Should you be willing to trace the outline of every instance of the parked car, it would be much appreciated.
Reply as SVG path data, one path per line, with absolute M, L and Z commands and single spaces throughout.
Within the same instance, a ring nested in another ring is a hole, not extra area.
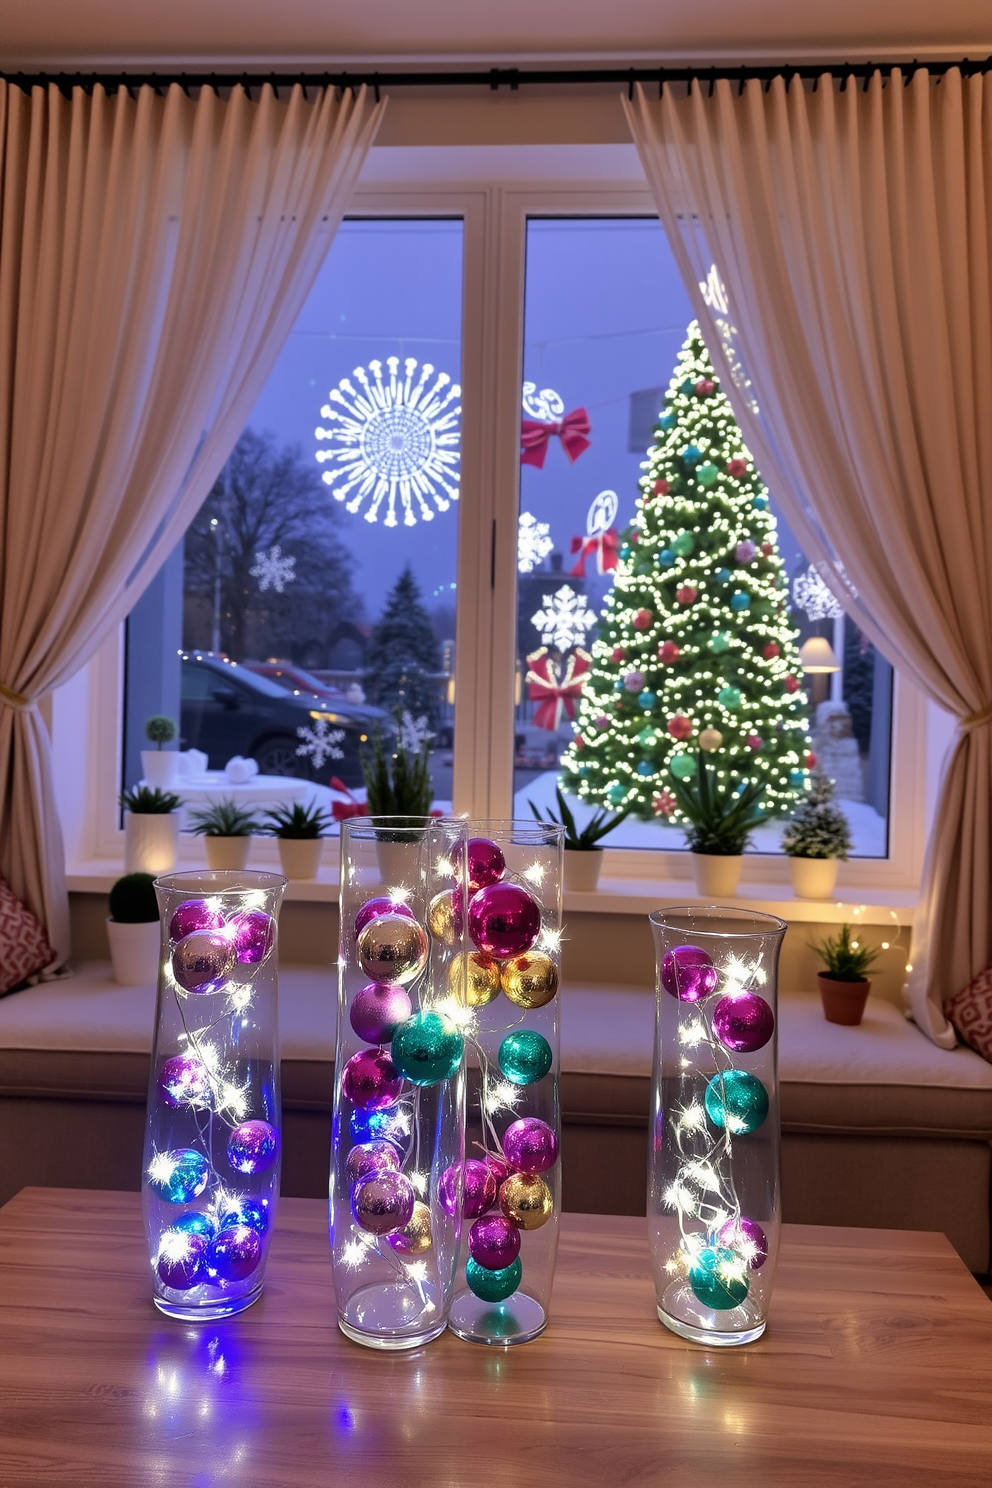
M 181 734 L 184 748 L 196 748 L 207 754 L 209 769 L 221 769 L 236 754 L 257 760 L 260 773 L 309 779 L 326 785 L 333 774 L 352 787 L 362 784 L 359 750 L 376 726 L 387 720 L 385 711 L 368 705 L 354 705 L 337 696 L 331 701 L 295 695 L 265 676 L 234 663 L 200 653 L 183 654 L 181 666 Z M 317 767 L 310 756 L 299 754 L 301 728 L 314 729 L 323 719 L 332 730 L 343 730 L 342 759 L 326 759 Z
M 296 695 L 337 702 L 345 697 L 342 689 L 320 680 L 304 668 L 281 662 L 246 662 L 241 665 L 259 675 L 268 678 L 286 691 Z

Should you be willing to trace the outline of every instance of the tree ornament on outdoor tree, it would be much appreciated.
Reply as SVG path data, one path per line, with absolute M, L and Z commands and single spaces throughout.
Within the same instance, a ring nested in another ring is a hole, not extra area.
M 691 719 L 682 714 L 678 714 L 669 720 L 666 727 L 669 735 L 674 739 L 684 741 L 690 737 L 693 731 L 693 725 Z
M 719 750 L 723 742 L 723 734 L 718 729 L 708 728 L 699 733 L 699 747 L 709 753 Z

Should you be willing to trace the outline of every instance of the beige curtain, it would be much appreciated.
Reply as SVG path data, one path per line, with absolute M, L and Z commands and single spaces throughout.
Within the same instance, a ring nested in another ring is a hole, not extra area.
M 70 678 L 129 611 L 196 513 L 227 458 L 322 264 L 382 115 L 363 93 L 306 101 L 298 88 L 282 103 L 267 86 L 256 103 L 238 86 L 224 102 L 209 88 L 194 101 L 178 89 L 61 94 L 54 86 L 28 93 L 0 82 L 0 872 L 44 923 L 60 957 L 68 951 L 68 912 L 61 836 L 54 805 L 48 740 L 37 700 Z
M 810 92 L 800 82 L 694 87 L 687 99 L 635 97 L 627 114 L 662 220 L 749 446 L 800 542 L 853 616 L 895 666 L 959 720 L 959 735 L 948 759 L 924 874 L 908 994 L 916 1021 L 933 1040 L 949 1048 L 955 1039 L 941 1006 L 992 959 L 992 327 L 992 77 L 948 72 L 938 83 L 923 71 L 842 86 L 826 74 Z

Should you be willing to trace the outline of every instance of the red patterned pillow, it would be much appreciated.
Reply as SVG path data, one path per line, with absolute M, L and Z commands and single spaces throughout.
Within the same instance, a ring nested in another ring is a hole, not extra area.
M 21 984 L 25 979 L 42 970 L 55 960 L 55 954 L 39 921 L 19 900 L 4 879 L 0 876 L 0 995 L 5 994 Z
M 992 965 L 989 965 L 945 1006 L 945 1012 L 961 1039 L 992 1064 Z

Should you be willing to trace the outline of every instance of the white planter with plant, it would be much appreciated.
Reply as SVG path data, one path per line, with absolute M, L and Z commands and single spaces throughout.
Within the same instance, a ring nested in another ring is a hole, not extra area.
M 847 861 L 852 844 L 850 829 L 846 816 L 834 803 L 835 785 L 822 770 L 815 770 L 810 790 L 797 808 L 783 837 L 782 846 L 790 860 L 793 888 L 796 896 L 811 899 L 829 899 L 835 891 L 840 861 Z
M 141 986 L 154 985 L 157 979 L 160 942 L 159 913 L 151 873 L 133 872 L 117 880 L 110 891 L 107 929 L 114 980 L 123 986 Z
M 124 810 L 125 852 L 125 873 L 141 872 L 156 875 L 170 872 L 175 868 L 178 837 L 180 796 L 156 787 L 138 786 L 124 792 L 120 800 Z
M 290 806 L 266 810 L 264 816 L 268 829 L 277 839 L 282 872 L 288 880 L 316 879 L 318 873 L 327 818 L 317 805 L 305 806 L 297 801 Z
M 845 1026 L 856 1026 L 861 1023 L 871 987 L 871 979 L 866 975 L 879 955 L 879 951 L 852 939 L 850 926 L 843 924 L 835 937 L 828 938 L 814 948 L 824 964 L 824 970 L 818 973 L 818 983 L 826 1021 Z
M 594 892 L 597 887 L 606 849 L 597 846 L 598 842 L 630 815 L 629 809 L 614 814 L 603 808 L 598 809 L 586 826 L 580 831 L 559 787 L 555 787 L 559 814 L 548 808 L 546 819 L 532 801 L 527 802 L 537 821 L 565 827 L 563 885 L 565 890 L 571 892 Z
M 393 818 L 393 823 L 376 829 L 376 857 L 382 882 L 389 888 L 407 887 L 416 882 L 422 827 L 430 822 L 433 788 L 429 763 L 431 734 L 423 720 L 413 720 L 406 710 L 397 719 L 390 753 L 379 728 L 373 732 L 371 753 L 361 756 L 368 814 L 373 817 Z M 410 833 L 405 828 L 419 829 Z
M 145 737 L 156 745 L 155 750 L 141 750 L 142 768 L 145 781 L 149 786 L 165 789 L 171 788 L 177 783 L 179 767 L 179 756 L 177 750 L 163 750 L 163 745 L 171 743 L 176 739 L 178 730 L 175 721 L 166 715 L 154 715 L 145 723 Z
M 260 831 L 262 825 L 251 812 L 239 807 L 230 797 L 208 802 L 207 808 L 190 813 L 189 824 L 192 833 L 203 838 L 208 867 L 213 870 L 240 870 L 246 866 L 253 835 Z
M 670 788 L 686 824 L 686 837 L 693 859 L 697 890 L 702 897 L 717 899 L 733 897 L 736 893 L 743 864 L 743 855 L 752 831 L 764 820 L 759 801 L 765 787 L 758 782 L 741 782 L 724 787 L 718 784 L 716 771 L 708 764 L 704 753 L 699 751 L 695 779 L 682 780 L 673 776 Z

